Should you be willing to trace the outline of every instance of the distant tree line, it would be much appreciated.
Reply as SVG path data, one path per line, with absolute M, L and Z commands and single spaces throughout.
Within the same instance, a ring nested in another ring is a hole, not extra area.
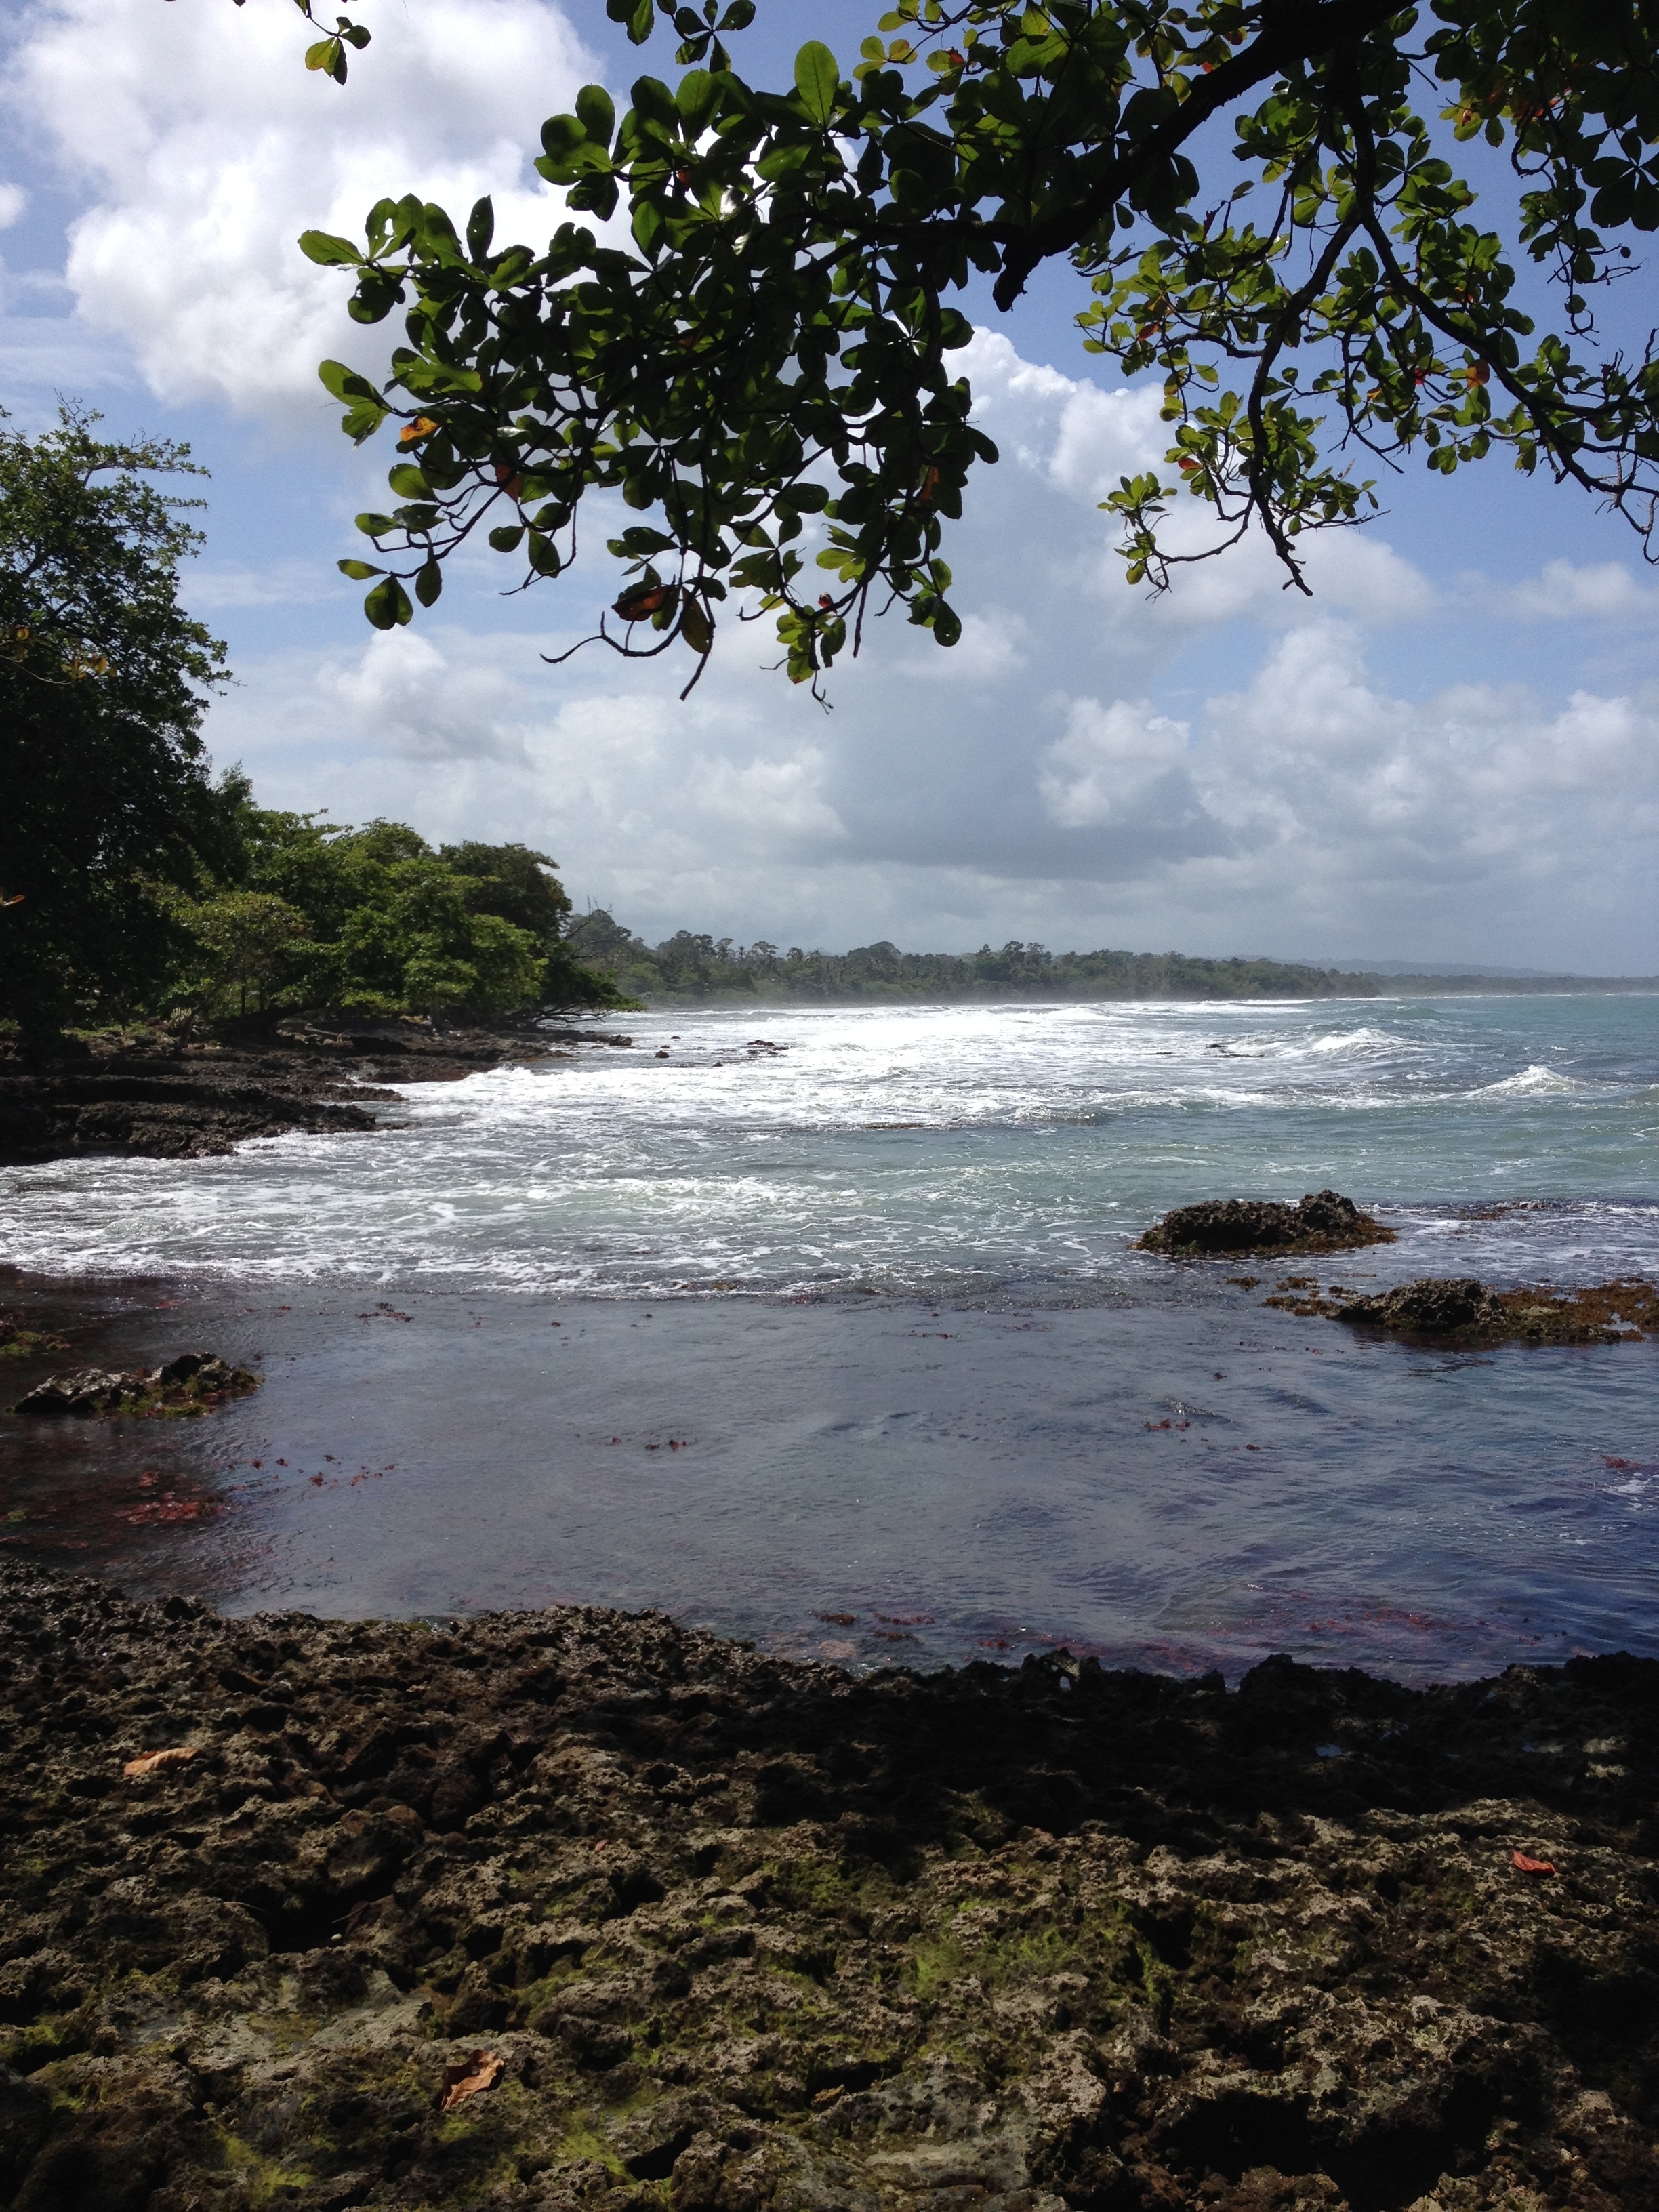
M 1107 950 L 1055 954 L 1039 944 L 1012 941 L 965 955 L 903 952 L 888 940 L 835 954 L 682 931 L 653 946 L 627 929 L 605 908 L 596 908 L 568 922 L 564 941 L 569 951 L 629 997 L 649 1003 L 848 1002 L 909 1000 L 1122 1000 L 1377 997 L 1468 991 L 1528 994 L 1584 989 L 1652 990 L 1659 981 L 1654 977 L 1489 976 L 1480 974 L 1380 975 L 1255 957 L 1220 958 Z
M 619 990 L 649 1002 L 735 1000 L 836 1001 L 926 999 L 1090 998 L 1136 999 L 1351 995 L 1357 988 L 1376 989 L 1376 980 L 1268 959 L 1207 959 L 1173 952 L 1155 954 L 1109 951 L 1054 953 L 1039 944 L 1014 941 L 967 955 L 906 952 L 885 940 L 838 954 L 757 941 L 749 945 L 683 931 L 652 947 L 599 908 L 569 922 L 565 941 L 586 964 L 608 976 Z

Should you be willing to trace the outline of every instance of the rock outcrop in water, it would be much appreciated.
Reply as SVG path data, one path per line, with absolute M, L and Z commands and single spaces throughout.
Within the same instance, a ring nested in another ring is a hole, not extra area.
M 775 1660 L 647 1616 L 567 1608 L 427 1627 L 273 1616 L 227 1622 L 183 1600 L 133 1606 L 100 1584 L 0 1565 L 0 1767 L 7 1805 L 0 1977 L 0 2198 L 18 2212 L 343 2212 L 348 2206 L 547 2212 L 1638 2212 L 1659 2202 L 1659 1664 L 1607 1657 L 1426 1692 L 1270 1659 L 1240 1687 L 1105 1672 L 1057 1652 L 1019 1669 L 867 1677 Z
M 164 1031 L 97 1036 L 46 1065 L 27 1064 L 0 1048 L 0 1163 L 29 1163 L 88 1154 L 170 1158 L 222 1155 L 244 1141 L 297 1131 L 324 1134 L 370 1131 L 381 1122 L 373 1106 L 398 1103 L 382 1084 L 453 1080 L 510 1060 L 538 1060 L 560 1043 L 628 1045 L 627 1036 L 592 1030 L 535 1029 L 512 1034 L 441 1029 L 408 1018 L 339 1029 L 295 1018 L 270 1016 L 226 1024 L 207 1038 L 190 1039 Z
M 1322 1253 L 1394 1241 L 1396 1233 L 1363 1212 L 1352 1200 L 1328 1188 L 1306 1196 L 1294 1205 L 1284 1201 L 1231 1200 L 1200 1202 L 1172 1211 L 1139 1238 L 1134 1249 L 1182 1258 L 1220 1255 Z
M 37 1418 L 84 1417 L 124 1413 L 195 1415 L 259 1388 L 259 1378 L 246 1369 L 235 1366 L 213 1353 L 185 1353 L 154 1369 L 113 1370 L 89 1368 L 52 1375 L 33 1388 L 11 1409 L 18 1414 Z
M 1512 1340 L 1542 1344 L 1577 1345 L 1637 1341 L 1659 1332 L 1659 1286 L 1641 1278 L 1565 1291 L 1546 1285 L 1497 1291 L 1476 1279 L 1421 1278 L 1383 1293 L 1364 1297 L 1333 1284 L 1324 1296 L 1311 1279 L 1287 1279 L 1264 1304 L 1305 1316 L 1318 1316 L 1410 1336 L 1486 1343 Z

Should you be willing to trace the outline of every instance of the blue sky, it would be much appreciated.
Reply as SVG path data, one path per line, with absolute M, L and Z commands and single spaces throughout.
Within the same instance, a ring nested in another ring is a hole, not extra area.
M 343 283 L 302 261 L 291 242 L 301 228 L 354 228 L 379 193 L 415 188 L 458 210 L 491 190 L 503 234 L 543 237 L 560 210 L 527 166 L 540 121 L 595 76 L 620 93 L 644 65 L 592 0 L 364 0 L 375 39 L 343 91 L 301 70 L 301 22 L 285 0 L 30 0 L 9 11 L 0 207 L 0 397 L 22 427 L 48 421 L 59 392 L 101 408 L 112 433 L 184 437 L 212 470 L 205 551 L 185 579 L 186 600 L 228 639 L 238 679 L 209 722 L 216 759 L 243 762 L 269 802 L 410 819 L 430 836 L 520 836 L 556 854 L 577 899 L 604 902 L 653 938 L 680 926 L 832 947 L 878 937 L 951 949 L 1009 938 L 1296 957 L 1452 959 L 1608 972 L 1658 971 L 1659 590 L 1625 523 L 1499 462 L 1445 483 L 1414 467 L 1387 487 L 1385 519 L 1318 547 L 1311 603 L 1288 596 L 1258 547 L 1192 573 L 1156 607 L 1124 586 L 1097 499 L 1121 471 L 1162 451 L 1154 395 L 1117 386 L 1073 327 L 1083 288 L 1051 270 L 1012 317 L 991 316 L 967 360 L 984 419 L 1004 451 L 949 548 L 968 632 L 951 655 L 907 628 L 878 624 L 862 660 L 837 672 L 829 716 L 769 671 L 759 631 L 734 637 L 687 707 L 666 665 L 627 667 L 596 648 L 554 670 L 539 655 L 574 639 L 615 585 L 607 562 L 514 598 L 505 562 L 481 556 L 410 633 L 374 636 L 333 562 L 356 549 L 351 514 L 382 500 L 384 453 L 352 453 L 312 371 L 325 353 L 371 366 L 385 338 L 345 319 Z M 744 64 L 782 82 L 801 36 L 826 37 L 848 66 L 875 9 L 766 0 Z

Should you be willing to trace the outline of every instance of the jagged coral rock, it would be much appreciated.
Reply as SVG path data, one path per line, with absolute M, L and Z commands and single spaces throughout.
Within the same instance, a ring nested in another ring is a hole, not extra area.
M 504 2212 L 1510 2212 L 1516 2206 L 1632 2212 L 1659 2204 L 1659 1663 L 1613 1657 L 1426 1691 L 1270 1660 L 1237 1690 L 1103 1670 L 1057 1652 L 1020 1668 L 867 1677 L 769 1658 L 663 1620 L 573 1608 L 448 1624 L 320 1622 L 296 1613 L 228 1622 L 183 1600 L 131 1605 L 103 1585 L 0 1565 L 0 1778 L 7 1808 L 0 1940 L 0 2200 L 19 2212 L 499 2208 Z M 489 2092 L 441 2112 L 445 2071 L 485 2051 L 502 2061 Z M 190 1763 L 126 1780 L 129 1759 L 189 1740 Z

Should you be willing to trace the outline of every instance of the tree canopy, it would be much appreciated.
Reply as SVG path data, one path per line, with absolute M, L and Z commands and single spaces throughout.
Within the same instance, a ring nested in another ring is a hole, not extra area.
M 0 427 L 0 884 L 9 908 L 0 918 L 0 1012 L 28 1030 L 49 1030 L 71 1015 L 117 1014 L 156 986 L 174 951 L 165 886 L 190 884 L 213 854 L 221 830 L 199 730 L 209 690 L 226 679 L 222 647 L 179 605 L 179 564 L 200 540 L 183 514 L 201 502 L 165 495 L 151 479 L 196 471 L 186 447 L 161 441 L 110 445 L 96 436 L 98 416 L 65 407 L 58 428 L 33 439 Z
M 358 827 L 254 804 L 246 778 L 233 771 L 220 789 L 226 819 L 221 872 L 175 908 L 189 945 L 174 978 L 173 998 L 217 1015 L 271 1007 L 330 1007 L 369 1016 L 444 1012 L 492 1015 L 539 1007 L 592 1010 L 629 1002 L 578 959 L 562 937 L 571 903 L 548 856 L 517 842 L 495 846 L 474 841 L 434 848 L 410 825 L 381 820 Z
M 1210 557 L 1259 529 L 1301 589 L 1304 533 L 1357 525 L 1376 507 L 1376 474 L 1418 456 L 1444 474 L 1496 453 L 1597 495 L 1628 519 L 1651 554 L 1659 470 L 1659 356 L 1626 350 L 1605 326 L 1608 288 L 1636 270 L 1630 238 L 1659 228 L 1659 0 L 896 0 L 848 70 L 817 40 L 801 46 L 787 88 L 748 83 L 726 44 L 754 18 L 752 0 L 606 0 L 635 44 L 665 28 L 678 39 L 676 82 L 642 75 L 622 117 L 598 85 L 543 127 L 539 173 L 566 190 L 572 216 L 545 245 L 498 244 L 488 199 L 460 222 L 414 195 L 376 204 L 362 243 L 308 232 L 305 251 L 354 275 L 353 317 L 369 325 L 403 307 L 405 331 L 385 385 L 331 361 L 320 371 L 356 441 L 396 425 L 392 507 L 358 519 L 380 557 L 340 563 L 366 581 L 368 618 L 390 629 L 439 597 L 447 559 L 481 531 L 526 586 L 570 568 L 588 494 L 641 515 L 607 543 L 624 580 L 599 635 L 629 655 L 687 647 L 700 674 L 722 615 L 773 613 L 789 676 L 815 684 L 872 612 L 898 605 L 946 647 L 961 634 L 943 546 L 976 466 L 996 459 L 956 362 L 979 299 L 1009 311 L 1040 265 L 1064 260 L 1080 279 L 1084 343 L 1127 376 L 1162 376 L 1166 459 L 1109 495 L 1128 580 L 1163 590 L 1180 562 Z M 1203 502 L 1212 526 L 1200 546 L 1170 525 L 1186 500 Z

